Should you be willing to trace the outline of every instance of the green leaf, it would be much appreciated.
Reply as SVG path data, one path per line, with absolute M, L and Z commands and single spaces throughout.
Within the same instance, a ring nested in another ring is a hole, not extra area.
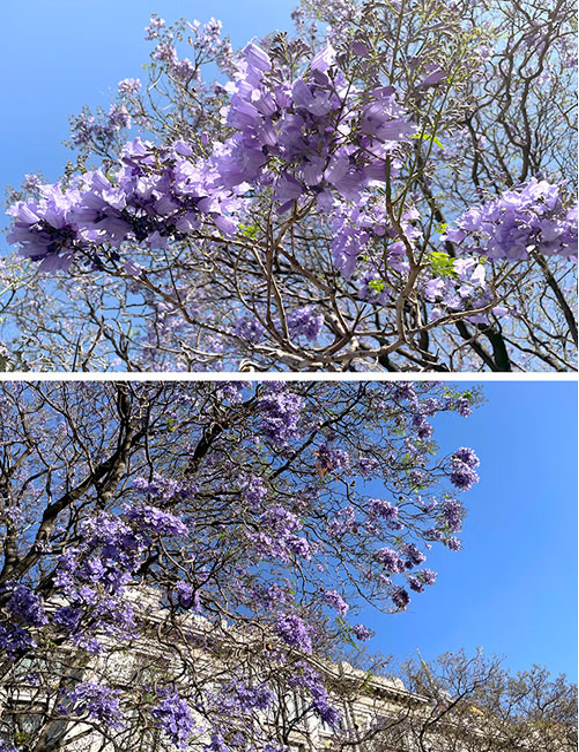
M 429 255 L 431 265 L 431 269 L 434 274 L 441 277 L 447 277 L 454 278 L 456 277 L 456 273 L 454 269 L 453 259 L 447 253 L 439 251 L 431 251 Z
M 251 225 L 245 225 L 239 224 L 239 228 L 243 235 L 250 238 L 254 238 L 257 234 L 260 228 L 255 224 Z
M 415 139 L 419 139 L 423 141 L 431 141 L 435 144 L 441 149 L 444 149 L 443 145 L 437 137 L 430 134 L 422 133 L 424 134 L 414 134 L 411 138 Z
M 385 288 L 385 283 L 381 280 L 371 280 L 368 285 L 373 291 L 377 293 L 381 293 Z

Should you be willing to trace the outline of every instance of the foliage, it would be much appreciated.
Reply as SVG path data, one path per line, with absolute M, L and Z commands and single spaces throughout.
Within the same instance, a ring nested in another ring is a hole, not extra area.
M 577 239 L 574 126 L 574 6 L 566 0 L 499 2 L 495 0 L 333 0 L 322 4 L 305 0 L 294 13 L 297 37 L 277 33 L 234 52 L 217 21 L 173 24 L 154 16 L 146 33 L 154 45 L 145 81 L 123 80 L 110 111 L 74 117 L 71 144 L 79 154 L 58 185 L 44 185 L 32 175 L 10 210 L 14 217 L 10 238 L 25 259 L 7 261 L 3 271 L 5 368 L 87 370 L 529 370 L 573 369 L 577 336 L 574 282 Z
M 435 585 L 436 574 L 424 566 L 433 545 L 456 551 L 465 511 L 458 497 L 476 479 L 477 456 L 463 446 L 442 457 L 432 438 L 434 416 L 451 410 L 466 417 L 482 398 L 437 384 L 158 382 L 5 383 L 1 384 L 0 645 L 1 698 L 0 737 L 23 752 L 65 749 L 91 734 L 116 749 L 280 750 L 307 733 L 307 717 L 338 729 L 342 712 L 323 662 L 352 651 L 372 633 L 354 617 L 368 602 L 388 613 L 405 611 L 413 594 Z M 298 705 L 287 705 L 294 692 L 301 698 Z

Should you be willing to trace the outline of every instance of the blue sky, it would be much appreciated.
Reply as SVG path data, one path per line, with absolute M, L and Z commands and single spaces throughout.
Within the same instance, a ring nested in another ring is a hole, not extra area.
M 276 29 L 293 29 L 289 13 L 297 3 L 292 0 L 212 0 L 211 4 L 189 0 L 25 0 L 3 0 L 0 4 L 0 58 L 3 74 L 0 84 L 0 98 L 8 115 L 0 119 L 0 153 L 2 196 L 7 184 L 18 186 L 25 174 L 40 171 L 51 181 L 57 180 L 73 153 L 61 144 L 69 135 L 68 116 L 79 113 L 84 104 L 107 107 L 114 95 L 118 81 L 127 77 L 141 77 L 153 43 L 144 41 L 144 29 L 153 11 L 171 23 L 181 17 L 206 22 L 212 16 L 221 19 L 235 46 L 241 46 L 254 36 L 260 37 Z
M 420 650 L 426 659 L 463 647 L 472 654 L 479 645 L 485 652 L 506 656 L 506 665 L 513 671 L 523 670 L 535 663 L 544 665 L 554 674 L 563 673 L 577 681 L 577 384 L 570 382 L 487 382 L 484 390 L 488 401 L 465 421 L 452 414 L 437 418 L 435 436 L 445 454 L 463 445 L 473 447 L 480 458 L 480 483 L 463 497 L 469 512 L 462 537 L 464 548 L 460 553 L 434 549 L 427 565 L 439 573 L 437 585 L 414 597 L 407 613 L 384 616 L 374 611 L 365 612 L 360 620 L 378 632 L 370 647 L 398 657 Z

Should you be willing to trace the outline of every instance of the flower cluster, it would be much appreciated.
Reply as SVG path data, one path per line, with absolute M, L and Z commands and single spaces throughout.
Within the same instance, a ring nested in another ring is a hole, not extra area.
M 431 585 L 435 584 L 437 575 L 438 574 L 428 569 L 424 569 L 424 570 L 417 572 L 413 575 L 409 576 L 408 581 L 411 589 L 420 593 L 424 591 L 424 585 Z
M 78 177 L 65 191 L 58 185 L 42 185 L 40 200 L 20 202 L 9 209 L 15 221 L 8 240 L 19 245 L 21 254 L 41 262 L 42 270 L 68 269 L 76 252 L 94 259 L 94 249 L 107 243 L 116 249 L 127 240 L 151 247 L 165 247 L 169 239 L 193 232 L 208 222 L 227 235 L 235 231 L 234 215 L 242 206 L 236 194 L 245 193 L 249 185 L 273 184 L 280 212 L 289 209 L 300 196 L 312 195 L 325 211 L 334 206 L 333 191 L 348 200 L 356 200 L 370 180 L 385 180 L 384 160 L 390 158 L 398 142 L 407 141 L 415 129 L 397 104 L 394 90 L 389 86 L 362 93 L 347 86 L 344 75 L 336 69 L 331 77 L 327 74 L 335 62 L 335 54 L 330 46 L 315 54 L 306 73 L 291 84 L 269 75 L 274 66 L 267 52 L 252 43 L 245 50 L 234 81 L 227 86 L 233 97 L 223 116 L 235 133 L 223 143 L 216 143 L 209 159 L 192 159 L 193 148 L 180 140 L 171 146 L 155 148 L 137 139 L 125 146 L 116 172 L 106 174 L 99 170 Z M 127 111 L 114 105 L 107 126 L 96 125 L 90 113 L 83 113 L 75 127 L 77 143 L 84 143 L 99 135 L 103 127 L 113 133 L 131 124 Z M 315 340 L 321 324 L 318 314 L 308 308 L 293 313 L 289 323 L 294 332 Z M 184 61 L 179 61 L 170 38 L 159 43 L 155 56 L 181 71 Z M 123 93 L 134 92 L 138 84 L 132 80 L 121 81 Z M 284 166 L 277 172 L 267 167 L 280 159 Z M 359 131 L 356 139 L 347 138 L 351 130 Z M 156 19 L 155 36 L 161 27 Z
M 356 624 L 351 627 L 351 630 L 355 637 L 360 641 L 367 641 L 371 638 L 373 633 L 364 625 L 360 624 Z
M 349 606 L 339 593 L 333 589 L 328 591 L 324 591 L 322 598 L 323 602 L 335 609 L 340 617 L 345 617 L 349 609 Z
M 130 96 L 139 92 L 141 88 L 141 81 L 138 79 L 131 78 L 127 78 L 122 80 L 118 83 L 118 88 L 119 94 Z
M 215 150 L 213 158 L 225 186 L 230 188 L 244 183 L 273 185 L 279 213 L 287 211 L 301 197 L 313 196 L 322 210 L 332 209 L 334 191 L 347 200 L 356 200 L 369 180 L 386 180 L 385 159 L 390 157 L 398 143 L 408 140 L 415 130 L 398 104 L 393 87 L 382 87 L 365 93 L 349 87 L 343 73 L 337 68 L 335 51 L 329 44 L 313 57 L 307 70 L 291 82 L 273 75 L 275 65 L 268 53 L 254 43 L 246 47 L 234 81 L 227 88 L 232 95 L 230 104 L 223 113 L 227 123 L 237 132 Z M 283 167 L 276 175 L 268 169 L 270 162 L 282 159 Z M 347 138 L 351 131 L 357 131 L 357 140 Z
M 328 473 L 337 471 L 341 469 L 346 470 L 350 470 L 350 457 L 346 451 L 336 448 L 325 442 L 319 446 L 315 452 L 317 458 L 316 467 L 317 471 L 322 477 Z
M 283 383 L 269 382 L 263 385 L 263 391 L 258 403 L 262 418 L 261 425 L 263 432 L 272 442 L 275 446 L 280 447 L 285 446 L 298 435 L 298 426 L 304 404 L 302 398 L 290 390 Z
M 306 339 L 312 341 L 316 340 L 320 333 L 324 322 L 324 317 L 312 306 L 307 306 L 297 309 L 290 313 L 287 320 L 289 330 L 292 335 L 297 337 L 302 336 Z
M 450 479 L 453 484 L 461 490 L 465 491 L 470 490 L 473 484 L 479 481 L 479 477 L 474 468 L 480 464 L 479 460 L 475 453 L 470 449 L 466 448 L 461 448 L 454 453 L 450 459 L 451 468 Z
M 171 740 L 172 744 L 182 750 L 187 749 L 192 736 L 199 730 L 194 721 L 188 704 L 173 688 L 166 692 L 161 700 L 151 710 L 151 715 L 167 737 Z
M 73 690 L 65 693 L 65 698 L 59 707 L 60 712 L 66 715 L 75 715 L 80 716 L 86 714 L 89 719 L 94 719 L 113 729 L 118 730 L 124 726 L 124 720 L 119 701 L 120 691 L 92 682 L 79 683 Z
M 188 528 L 182 520 L 177 516 L 165 510 L 141 503 L 128 508 L 125 514 L 126 519 L 135 523 L 141 531 L 147 531 L 153 534 L 163 536 L 179 536 L 187 534 Z
M 15 222 L 8 240 L 20 244 L 20 253 L 41 263 L 40 269 L 47 271 L 69 268 L 76 253 L 82 255 L 98 267 L 100 263 L 96 250 L 106 244 L 118 250 L 127 240 L 151 247 L 165 247 L 170 237 L 190 233 L 206 225 L 229 235 L 236 229 L 232 217 L 241 207 L 240 200 L 230 191 L 224 191 L 216 186 L 217 175 L 205 165 L 198 166 L 190 159 L 193 150 L 181 141 L 170 147 L 155 147 L 137 138 L 125 146 L 116 173 L 106 173 L 100 170 L 88 172 L 73 180 L 69 188 L 63 189 L 58 185 L 41 185 L 39 199 L 20 202 L 9 208 Z
M 422 233 L 413 223 L 420 216 L 414 207 L 408 206 L 403 213 L 400 222 L 405 241 L 401 239 L 399 230 L 393 227 L 389 220 L 381 197 L 366 191 L 359 201 L 341 202 L 336 205 L 330 217 L 330 225 L 332 232 L 331 248 L 335 265 L 344 277 L 350 279 L 362 262 L 363 278 L 366 288 L 365 296 L 371 299 L 375 298 L 382 303 L 386 303 L 388 294 L 382 279 L 383 259 L 386 254 L 388 267 L 401 274 L 408 270 L 405 242 L 413 246 Z M 391 169 L 391 173 L 398 167 L 399 163 L 395 160 Z
M 248 540 L 252 543 L 257 561 L 263 558 L 275 558 L 284 563 L 288 563 L 294 555 L 309 561 L 313 552 L 307 539 L 296 534 L 302 528 L 302 524 L 294 513 L 282 507 L 272 507 L 262 514 L 259 519 L 259 532 L 248 532 Z
M 506 259 L 512 261 L 527 258 L 532 247 L 545 255 L 558 255 L 573 259 L 577 259 L 577 206 L 564 210 L 560 194 L 560 187 L 543 180 L 533 179 L 519 187 L 505 191 L 501 196 L 478 207 L 471 208 L 456 220 L 456 228 L 447 229 L 444 238 L 456 244 L 461 251 L 479 254 L 495 259 Z
M 318 672 L 306 663 L 298 662 L 295 666 L 289 681 L 290 686 L 297 688 L 304 689 L 309 692 L 312 698 L 311 709 L 326 723 L 333 728 L 337 728 L 341 720 L 341 716 L 338 710 L 332 705 L 327 691 L 323 683 L 322 678 Z
M 312 641 L 310 631 L 308 627 L 301 618 L 294 614 L 289 614 L 279 613 L 276 618 L 275 627 L 276 633 L 289 645 L 307 653 L 312 653 Z
M 432 256 L 432 272 L 425 275 L 420 286 L 426 300 L 434 304 L 431 314 L 433 321 L 457 311 L 470 310 L 474 312 L 466 318 L 473 323 L 487 323 L 489 312 L 498 317 L 507 315 L 510 311 L 504 306 L 494 305 L 493 294 L 487 283 L 485 265 L 477 258 L 464 256 L 453 259 L 444 252 L 434 252 Z
M 20 654 L 36 646 L 36 644 L 30 635 L 29 632 L 18 625 L 8 623 L 6 624 L 0 623 L 0 651 L 4 653 L 11 661 Z
M 461 531 L 463 518 L 465 513 L 462 504 L 456 499 L 449 498 L 444 501 L 442 505 L 442 509 L 445 527 L 451 532 L 455 533 Z
M 10 597 L 7 603 L 7 608 L 11 615 L 20 619 L 29 625 L 38 627 L 47 623 L 48 619 L 43 606 L 42 600 L 34 590 L 22 583 L 17 583 L 9 588 L 10 592 Z

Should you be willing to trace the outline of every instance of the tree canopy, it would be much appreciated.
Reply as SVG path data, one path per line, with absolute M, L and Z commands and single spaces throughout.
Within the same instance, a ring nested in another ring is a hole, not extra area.
M 27 176 L 23 190 L 13 194 L 10 240 L 20 249 L 3 267 L 4 368 L 84 370 L 506 371 L 537 370 L 564 371 L 574 368 L 577 339 L 575 281 L 577 234 L 575 132 L 575 6 L 567 0 L 499 2 L 495 0 L 332 0 L 322 3 L 304 0 L 294 13 L 296 34 L 276 33 L 234 52 L 218 21 L 169 23 L 154 15 L 146 33 L 153 46 L 145 80 L 124 79 L 108 112 L 86 110 L 72 118 L 71 146 L 78 152 L 57 185 L 45 185 L 38 176 Z
M 44 752 L 91 733 L 117 751 L 143 748 L 281 751 L 304 717 L 312 716 L 338 732 L 342 717 L 320 663 L 352 653 L 373 635 L 355 614 L 368 603 L 388 613 L 405 611 L 413 597 L 435 585 L 436 573 L 428 567 L 429 550 L 435 546 L 457 551 L 465 510 L 460 498 L 478 479 L 476 453 L 464 446 L 443 457 L 434 442 L 432 420 L 448 410 L 466 417 L 482 396 L 436 384 L 171 382 L 165 383 L 1 383 L 0 462 L 2 488 L 0 518 L 0 736 L 11 750 Z M 288 717 L 283 704 L 295 690 L 304 706 Z

